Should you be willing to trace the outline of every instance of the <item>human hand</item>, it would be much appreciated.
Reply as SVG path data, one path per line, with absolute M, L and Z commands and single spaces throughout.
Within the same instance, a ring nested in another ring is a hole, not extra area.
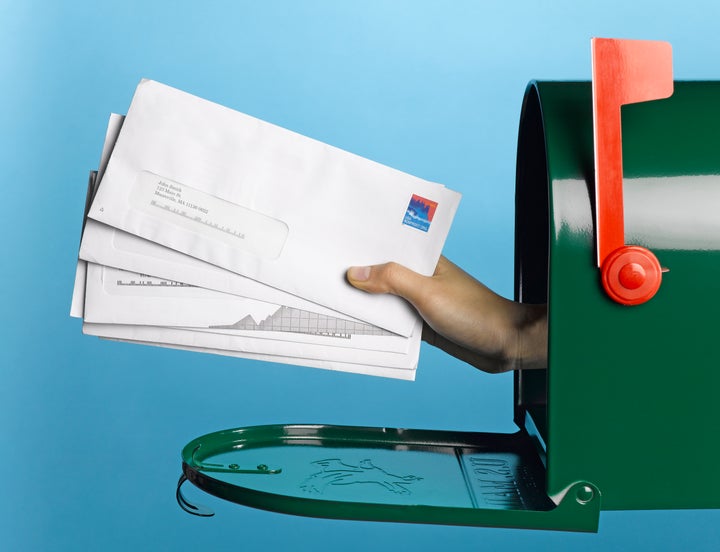
M 390 293 L 402 297 L 412 304 L 424 320 L 423 340 L 480 369 L 489 372 L 501 372 L 519 368 L 538 368 L 546 366 L 547 348 L 547 309 L 545 305 L 531 305 L 513 302 L 498 295 L 442 256 L 432 276 L 426 277 L 396 263 L 389 263 L 367 267 L 351 267 L 347 272 L 347 279 L 354 287 L 372 293 Z

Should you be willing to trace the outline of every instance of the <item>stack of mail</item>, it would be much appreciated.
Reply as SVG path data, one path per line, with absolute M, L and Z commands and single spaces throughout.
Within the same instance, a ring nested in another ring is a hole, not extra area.
M 91 174 L 71 315 L 82 317 L 84 333 L 106 338 L 255 359 L 413 380 L 418 362 L 422 321 L 406 301 L 392 295 L 371 295 L 352 288 L 344 279 L 347 267 L 395 261 L 426 275 L 433 273 L 461 196 L 455 192 L 153 81 L 141 81 L 126 116 L 111 115 L 99 168 Z

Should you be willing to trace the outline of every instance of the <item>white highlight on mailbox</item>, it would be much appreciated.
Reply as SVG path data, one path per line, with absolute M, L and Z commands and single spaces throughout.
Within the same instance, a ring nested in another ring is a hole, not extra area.
M 720 250 L 720 178 L 716 175 L 696 175 L 692 176 L 631 178 L 624 180 L 623 189 L 625 212 L 625 228 L 626 242 L 644 246 L 652 250 L 672 249 L 695 250 Z M 587 181 L 577 179 L 561 179 L 552 181 L 554 225 L 556 233 L 568 230 L 574 233 L 594 236 L 593 219 Z

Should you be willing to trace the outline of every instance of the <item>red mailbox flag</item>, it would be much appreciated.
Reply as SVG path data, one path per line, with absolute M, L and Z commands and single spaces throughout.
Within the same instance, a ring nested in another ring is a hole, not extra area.
M 621 105 L 666 98 L 673 93 L 672 52 L 670 44 L 666 42 L 594 38 L 592 42 L 593 108 L 594 126 L 597 262 L 602 271 L 603 284 L 608 294 L 617 302 L 628 305 L 636 305 L 647 301 L 656 293 L 661 281 L 661 268 L 654 254 L 645 248 L 625 245 L 624 233 Z

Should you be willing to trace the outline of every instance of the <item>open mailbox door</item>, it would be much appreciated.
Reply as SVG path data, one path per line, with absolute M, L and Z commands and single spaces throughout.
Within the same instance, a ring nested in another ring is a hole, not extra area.
M 620 108 L 633 94 L 616 100 L 616 133 L 622 120 L 622 141 L 609 158 L 622 154 L 611 197 L 597 197 L 594 168 L 597 133 L 593 123 L 593 85 L 589 82 L 531 82 L 525 94 L 519 131 L 516 192 L 515 298 L 521 302 L 549 304 L 548 368 L 515 373 L 515 434 L 499 434 L 304 425 L 261 426 L 222 431 L 193 440 L 183 449 L 183 476 L 178 487 L 178 501 L 191 513 L 203 514 L 182 497 L 180 486 L 186 479 L 208 493 L 238 503 L 279 512 L 329 518 L 584 531 L 597 531 L 600 510 L 720 508 L 720 445 L 716 398 L 720 383 L 720 348 L 716 347 L 720 281 L 720 82 L 676 82 L 671 98 L 639 103 Z M 602 274 L 604 253 L 628 244 L 650 251 L 667 273 L 663 278 L 641 258 L 621 256 L 608 276 Z M 613 55 L 638 45 L 637 41 L 611 41 L 598 48 Z M 611 83 L 623 80 L 617 66 L 609 72 Z M 666 57 L 670 50 L 653 42 L 650 47 Z M 605 279 L 615 278 L 611 294 Z
M 193 484 L 215 496 L 241 504 L 283 513 L 318 517 L 399 522 L 596 531 L 600 506 L 599 492 L 590 484 L 576 484 L 555 504 L 545 493 L 545 470 L 535 445 L 526 433 L 492 434 L 309 425 L 277 425 L 242 428 L 210 434 L 191 441 L 183 450 L 183 475 Z M 202 514 L 205 510 L 200 511 L 179 494 L 179 501 L 188 512 Z

